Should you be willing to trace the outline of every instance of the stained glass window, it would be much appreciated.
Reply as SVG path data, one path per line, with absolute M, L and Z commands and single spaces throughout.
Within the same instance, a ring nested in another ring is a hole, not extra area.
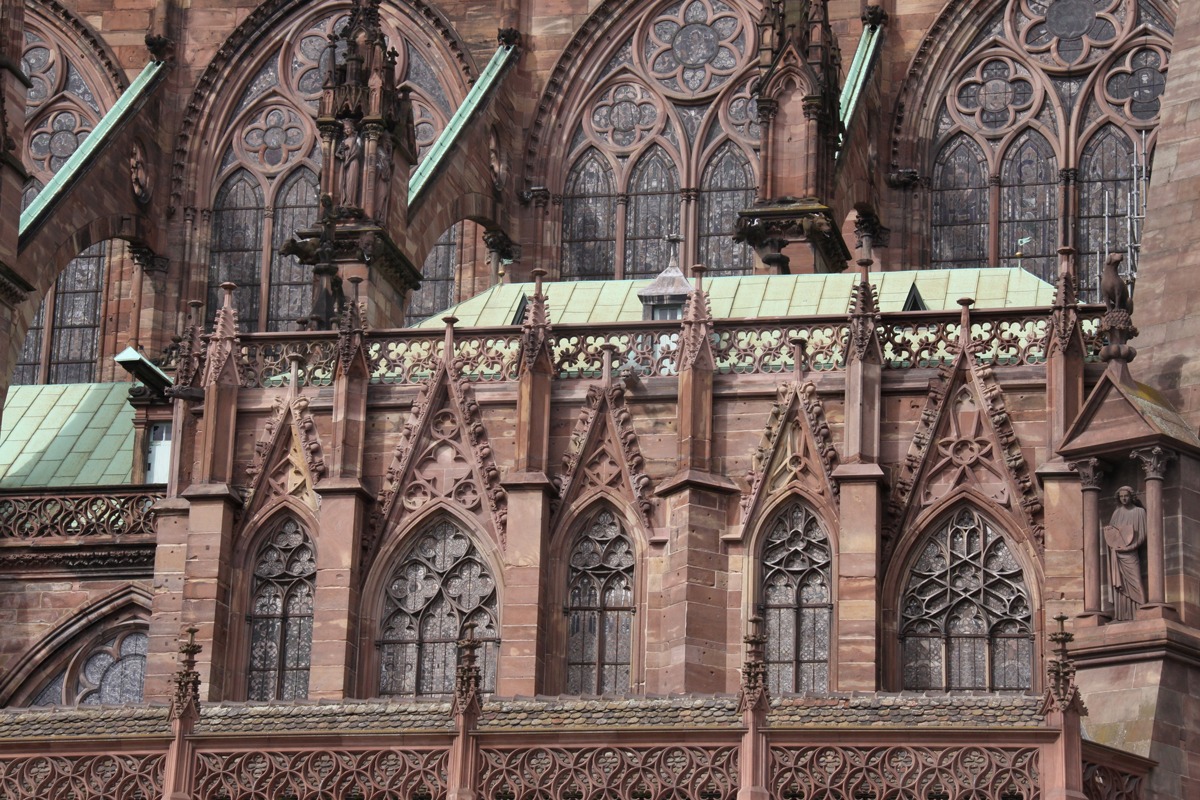
M 654 146 L 639 159 L 632 175 L 626 214 L 624 277 L 630 279 L 654 277 L 668 266 L 671 246 L 666 237 L 680 235 L 679 178 L 674 162 L 661 147 Z
M 274 207 L 272 255 L 267 323 L 267 329 L 273 331 L 292 329 L 297 319 L 308 316 L 311 312 L 313 294 L 312 267 L 300 263 L 295 256 L 284 256 L 278 251 L 297 230 L 309 228 L 315 223 L 317 216 L 319 185 L 317 174 L 307 167 L 301 166 L 289 175 L 282 187 Z
M 89 247 L 69 263 L 41 304 L 26 335 L 13 378 L 13 385 L 40 383 L 85 383 L 94 381 L 99 353 L 101 317 L 105 277 L 108 261 L 108 245 L 103 241 Z M 51 322 L 49 345 L 47 350 L 45 336 L 47 315 Z
M 933 265 L 947 267 L 987 267 L 988 251 L 989 198 L 987 167 L 983 152 L 975 142 L 964 134 L 950 140 L 942 149 L 935 164 L 931 189 L 933 222 Z
M 380 653 L 379 693 L 384 696 L 438 696 L 453 693 L 458 641 L 465 633 L 464 625 L 474 624 L 473 637 L 481 642 L 483 688 L 491 692 L 495 686 L 496 660 L 499 645 L 496 582 L 467 533 L 449 520 L 441 520 L 424 529 L 407 549 L 386 583 L 380 637 L 377 643 Z
M 596 514 L 576 536 L 569 557 L 567 605 L 568 650 L 566 691 L 571 694 L 598 694 L 629 691 L 630 671 L 633 640 L 633 585 L 635 560 L 632 545 L 612 511 L 604 510 Z
M 56 674 L 39 689 L 30 702 L 30 706 L 57 705 L 113 705 L 142 703 L 148 638 L 144 623 L 122 626 L 118 632 L 103 635 L 84 646 L 71 658 L 70 663 Z
M 244 332 L 258 329 L 260 298 L 262 240 L 264 211 L 262 190 L 254 176 L 245 170 L 239 170 L 227 179 L 218 193 L 213 209 L 212 224 L 213 235 L 210 250 L 207 315 L 210 326 L 222 303 L 221 282 L 232 281 L 244 290 L 235 293 L 235 303 L 239 316 L 239 325 Z
M 562 277 L 569 280 L 585 280 L 611 278 L 615 276 L 615 239 L 616 201 L 612 171 L 604 157 L 598 151 L 589 150 L 577 161 L 568 178 L 563 200 L 563 254 Z
M 464 223 L 457 223 L 443 232 L 426 258 L 422 268 L 421 287 L 412 296 L 406 316 L 406 325 L 413 325 L 452 305 L 454 301 L 455 279 L 460 260 L 460 245 Z
M 957 511 L 945 524 L 929 533 L 919 547 L 916 561 L 910 569 L 901 605 L 901 648 L 903 688 L 915 690 L 1028 690 L 1032 683 L 1033 639 L 1029 596 L 1023 574 L 1003 535 L 974 510 L 966 508 Z
M 831 584 L 831 551 L 828 539 L 811 510 L 801 502 L 792 502 L 777 515 L 770 526 L 762 547 L 761 608 L 765 623 L 768 687 L 772 694 L 828 691 L 832 607 Z
M 1041 134 L 1027 130 L 1008 146 L 1001 172 L 1000 262 L 1002 266 L 1020 267 L 1052 283 L 1057 276 L 1058 214 L 1058 161 L 1051 146 Z
M 1107 253 L 1125 252 L 1127 243 L 1126 217 L 1128 210 L 1128 195 L 1132 187 L 1134 146 L 1127 135 L 1114 125 L 1106 125 L 1095 133 L 1084 146 L 1079 168 L 1079 198 L 1078 261 L 1081 292 L 1086 300 L 1098 300 L 1099 276 Z
M 699 262 L 707 266 L 710 275 L 738 275 L 751 273 L 754 263 L 753 250 L 748 243 L 735 243 L 732 238 L 739 210 L 753 206 L 755 191 L 754 178 L 751 166 L 742 149 L 731 142 L 727 142 L 714 153 L 704 172 L 699 197 Z
M 287 517 L 263 543 L 255 560 L 250 612 L 248 618 L 250 637 L 247 698 L 252 701 L 295 700 L 307 698 L 312 645 L 315 580 L 315 549 L 310 538 L 298 521 Z

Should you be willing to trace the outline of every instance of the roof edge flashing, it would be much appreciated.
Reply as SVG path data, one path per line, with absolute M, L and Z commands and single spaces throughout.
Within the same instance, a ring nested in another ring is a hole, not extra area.
M 503 71 L 518 51 L 516 44 L 501 44 L 468 93 L 462 104 L 457 108 L 446 127 L 435 141 L 430 150 L 410 179 L 408 191 L 408 201 L 411 207 L 415 202 L 456 142 L 475 111 L 483 106 Z
M 132 114 L 166 68 L 166 61 L 151 61 L 104 115 L 92 131 L 40 192 L 34 200 L 21 214 L 19 226 L 19 239 L 24 239 L 34 231 L 70 186 L 83 174 L 84 170 L 102 150 L 112 136 Z

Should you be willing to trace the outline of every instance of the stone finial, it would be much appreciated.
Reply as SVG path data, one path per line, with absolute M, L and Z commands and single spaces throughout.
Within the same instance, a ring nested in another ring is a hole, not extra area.
M 680 365 L 681 369 L 700 367 L 712 369 L 715 360 L 712 350 L 711 335 L 712 320 L 707 295 L 703 286 L 703 275 L 707 268 L 704 264 L 694 264 L 691 269 L 695 287 L 688 295 L 683 314 Z
M 190 625 L 185 631 L 187 639 L 180 642 L 178 650 L 180 657 L 180 668 L 173 676 L 174 691 L 170 708 L 170 716 L 172 720 L 195 719 L 199 714 L 199 695 L 200 677 L 196 669 L 196 656 L 203 648 L 194 640 L 199 628 Z
M 540 361 L 547 365 L 552 364 L 553 359 L 550 347 L 551 337 L 551 328 L 546 299 L 543 290 L 543 282 L 547 272 L 541 268 L 536 268 L 531 272 L 534 279 L 534 292 L 528 299 L 522 323 L 522 328 L 519 367 L 521 373 L 527 372 Z
M 482 683 L 482 674 L 477 662 L 477 652 L 480 642 L 474 637 L 475 623 L 468 623 L 463 626 L 463 636 L 457 641 L 458 653 L 458 664 L 456 669 L 453 708 L 455 714 L 478 713 Z
M 761 632 L 762 617 L 754 616 L 749 619 L 748 632 L 744 638 L 745 652 L 739 701 L 739 710 L 744 711 L 765 710 L 769 703 L 767 672 L 764 653 L 766 638 Z
M 240 356 L 238 313 L 234 305 L 234 292 L 238 286 L 234 283 L 227 281 L 219 285 L 224 294 L 222 306 L 216 312 L 213 332 L 209 337 L 206 356 L 206 366 L 203 384 L 206 386 L 217 383 L 239 383 L 240 368 L 238 363 Z
M 1065 630 L 1065 623 L 1068 617 L 1061 613 L 1053 618 L 1058 624 L 1058 630 L 1049 635 L 1049 639 L 1055 646 L 1054 656 L 1047 662 L 1047 689 L 1043 704 L 1044 709 L 1056 708 L 1060 713 L 1072 708 L 1082 716 L 1088 714 L 1075 682 L 1076 668 L 1069 654 L 1068 645 L 1074 638 L 1073 634 Z

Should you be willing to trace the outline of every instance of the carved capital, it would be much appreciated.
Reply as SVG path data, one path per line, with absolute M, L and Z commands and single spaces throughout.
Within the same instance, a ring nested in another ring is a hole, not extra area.
M 1139 461 L 1142 467 L 1147 480 L 1164 480 L 1167 464 L 1176 458 L 1176 454 L 1159 446 L 1153 446 L 1132 451 L 1130 455 L 1132 459 Z
M 1059 183 L 1064 186 L 1069 186 L 1076 183 L 1078 179 L 1078 168 L 1064 168 L 1059 170 Z
M 486 230 L 483 235 L 483 240 L 487 250 L 491 253 L 495 253 L 501 260 L 510 261 L 514 259 L 516 246 L 509 236 L 503 231 L 498 229 Z
M 695 202 L 699 196 L 699 188 L 685 188 L 680 190 L 681 199 L 687 202 Z
M 757 101 L 758 116 L 760 124 L 768 124 L 774 119 L 778 112 L 778 104 L 776 100 L 760 97 Z
M 865 237 L 870 237 L 872 247 L 888 248 L 890 236 L 890 228 L 883 226 L 877 215 L 872 212 L 858 211 L 856 215 L 855 226 L 856 248 L 862 248 Z
M 520 32 L 515 28 L 498 28 L 497 37 L 498 45 L 503 46 L 510 46 L 515 47 L 520 45 Z
M 1086 491 L 1099 491 L 1104 476 L 1103 465 L 1099 459 L 1093 458 L 1087 458 L 1067 463 L 1068 467 L 1073 470 L 1079 475 L 1081 488 Z
M 909 189 L 914 188 L 920 184 L 920 177 L 918 171 L 914 169 L 898 169 L 892 171 L 887 174 L 885 180 L 890 188 L 899 189 Z
M 550 192 L 546 187 L 540 186 L 535 186 L 521 193 L 521 199 L 524 204 L 531 204 L 538 209 L 544 209 L 550 204 Z
M 988 177 L 988 182 L 989 186 L 1001 186 L 1001 176 L 998 174 L 993 174 Z

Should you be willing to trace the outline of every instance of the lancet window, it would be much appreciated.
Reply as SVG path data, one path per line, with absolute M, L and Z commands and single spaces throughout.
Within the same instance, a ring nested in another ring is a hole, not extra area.
M 946 92 L 936 124 L 930 156 L 931 264 L 945 267 L 1018 266 L 1052 282 L 1057 274 L 1057 247 L 1071 243 L 1078 252 L 1080 286 L 1084 299 L 1097 300 L 1099 268 L 1108 252 L 1127 253 L 1127 263 L 1136 261 L 1148 174 L 1173 33 L 1169 18 L 1152 0 L 1099 0 L 1093 3 L 1011 1 L 984 25 L 961 59 Z
M 569 280 L 653 277 L 668 265 L 672 254 L 669 239 L 682 238 L 678 259 L 690 262 L 700 257 L 717 274 L 744 274 L 753 268 L 753 254 L 749 246 L 731 241 L 738 211 L 753 203 L 760 132 L 755 104 L 749 92 L 757 30 L 749 12 L 738 3 L 721 0 L 675 0 L 659 5 L 609 54 L 600 80 L 582 91 L 569 110 L 565 128 L 573 132 L 560 160 L 569 167 L 552 181 L 561 197 L 561 277 Z
M 316 564 L 314 546 L 306 530 L 296 519 L 290 517 L 283 520 L 263 542 L 256 556 L 248 622 L 250 638 L 247 689 L 247 696 L 250 701 L 297 700 L 307 698 L 312 645 Z
M 283 252 L 283 245 L 299 231 L 314 229 L 318 223 L 319 181 L 323 157 L 314 116 L 329 58 L 341 58 L 344 45 L 330 53 L 328 37 L 343 30 L 349 14 L 327 12 L 320 17 L 296 24 L 248 74 L 246 83 L 234 89 L 237 94 L 230 111 L 214 124 L 214 149 L 221 159 L 206 166 L 211 228 L 208 261 L 207 317 L 210 324 L 220 304 L 220 283 L 231 280 L 241 288 L 234 294 L 242 330 L 293 330 L 312 310 L 312 267 Z M 412 101 L 419 158 L 431 147 L 466 92 L 452 65 L 424 41 L 414 46 L 413 37 L 421 37 L 392 5 L 381 7 L 381 26 L 397 56 L 397 72 Z
M 451 521 L 445 518 L 427 527 L 419 534 L 392 571 L 384 589 L 382 623 L 377 644 L 379 651 L 379 694 L 385 696 L 439 696 L 453 693 L 458 643 L 468 632 L 483 645 L 480 649 L 483 687 L 487 692 L 495 688 L 496 658 L 499 644 L 497 590 L 493 575 L 467 533 Z
M 633 635 L 635 557 L 631 541 L 614 513 L 607 509 L 597 512 L 576 535 L 570 551 L 566 610 L 567 620 L 567 672 L 566 691 L 571 694 L 598 694 L 627 691 L 630 687 Z
M 901 603 L 900 636 L 903 688 L 915 690 L 1026 690 L 1031 687 L 1034 648 L 1030 599 L 1022 571 L 1002 534 L 972 508 L 962 508 L 924 538 L 910 569 Z
M 109 250 L 108 243 L 102 241 L 88 248 L 69 263 L 41 304 L 25 337 L 12 379 L 14 385 L 44 383 L 85 383 L 95 381 L 99 352 L 102 311 Z
M 103 633 L 86 644 L 76 652 L 69 662 L 39 689 L 29 702 L 30 706 L 59 705 L 116 705 L 142 703 L 148 638 L 145 622 L 121 624 L 116 630 Z
M 29 174 L 22 196 L 22 209 L 28 206 L 83 142 L 116 98 L 116 82 L 96 53 L 70 38 L 66 40 L 56 24 L 41 15 L 34 4 L 27 8 L 21 66 L 31 82 L 26 98 L 26 134 L 22 160 Z M 39 307 L 24 340 L 11 383 L 15 384 L 92 382 L 96 379 L 106 278 L 110 260 L 124 252 L 107 241 L 91 245 L 69 263 Z
M 772 694 L 828 691 L 832 609 L 831 549 L 828 539 L 816 517 L 808 507 L 799 501 L 793 501 L 777 514 L 770 525 L 762 547 L 760 597 L 760 609 L 765 625 L 768 686 Z

